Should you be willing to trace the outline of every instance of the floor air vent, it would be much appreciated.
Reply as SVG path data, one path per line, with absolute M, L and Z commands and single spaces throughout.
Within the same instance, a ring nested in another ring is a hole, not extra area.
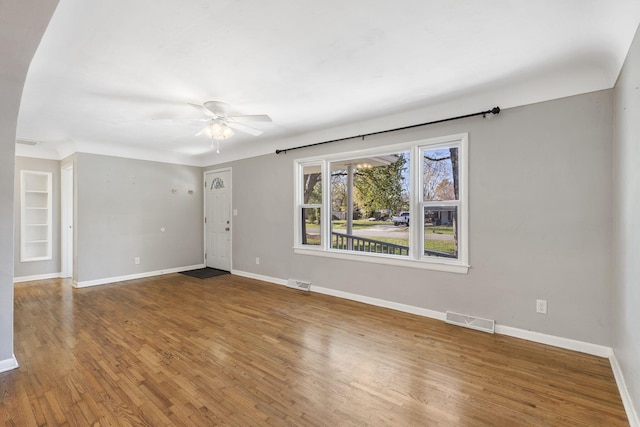
M 495 321 L 493 320 L 485 319 L 447 311 L 445 321 L 447 323 L 469 328 L 493 334 L 495 329 Z
M 288 287 L 297 289 L 305 291 L 309 291 L 310 289 L 310 282 L 300 281 L 301 280 L 288 279 L 287 285 Z

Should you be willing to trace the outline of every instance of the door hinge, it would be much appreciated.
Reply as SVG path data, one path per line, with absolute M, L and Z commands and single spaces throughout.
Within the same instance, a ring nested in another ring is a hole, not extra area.
M 204 221 L 205 225 L 207 223 L 207 219 L 205 216 Z
M 207 254 L 205 251 L 204 258 L 207 259 Z

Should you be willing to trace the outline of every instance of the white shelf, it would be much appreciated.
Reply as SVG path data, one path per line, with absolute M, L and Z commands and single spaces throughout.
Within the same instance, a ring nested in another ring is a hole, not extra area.
M 48 260 L 52 259 L 52 174 L 48 172 L 21 170 L 21 247 L 20 258 L 21 262 L 26 262 Z

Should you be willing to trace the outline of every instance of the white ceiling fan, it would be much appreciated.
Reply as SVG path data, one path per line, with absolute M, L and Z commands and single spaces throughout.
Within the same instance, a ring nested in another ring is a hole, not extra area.
M 233 130 L 235 130 L 255 136 L 262 134 L 261 130 L 255 128 L 245 124 L 249 122 L 272 122 L 271 118 L 267 115 L 242 115 L 230 114 L 231 110 L 229 104 L 217 101 L 209 101 L 201 105 L 189 103 L 189 105 L 201 112 L 206 117 L 197 120 L 208 121 L 209 123 L 195 135 L 205 135 L 216 141 L 228 139 L 235 134 Z

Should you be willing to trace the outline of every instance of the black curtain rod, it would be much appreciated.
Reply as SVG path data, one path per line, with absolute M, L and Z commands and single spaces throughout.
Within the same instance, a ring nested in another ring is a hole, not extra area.
M 360 138 L 364 139 L 366 137 L 375 135 L 404 130 L 435 124 L 472 117 L 481 115 L 485 118 L 487 114 L 492 114 L 496 115 L 500 113 L 500 107 L 497 106 L 492 109 L 480 112 L 433 121 L 396 128 L 359 135 L 341 138 L 305 145 L 284 149 L 279 149 L 275 151 L 276 154 L 285 153 L 285 154 L 289 151 L 306 148 L 330 143 L 343 141 L 351 139 Z

